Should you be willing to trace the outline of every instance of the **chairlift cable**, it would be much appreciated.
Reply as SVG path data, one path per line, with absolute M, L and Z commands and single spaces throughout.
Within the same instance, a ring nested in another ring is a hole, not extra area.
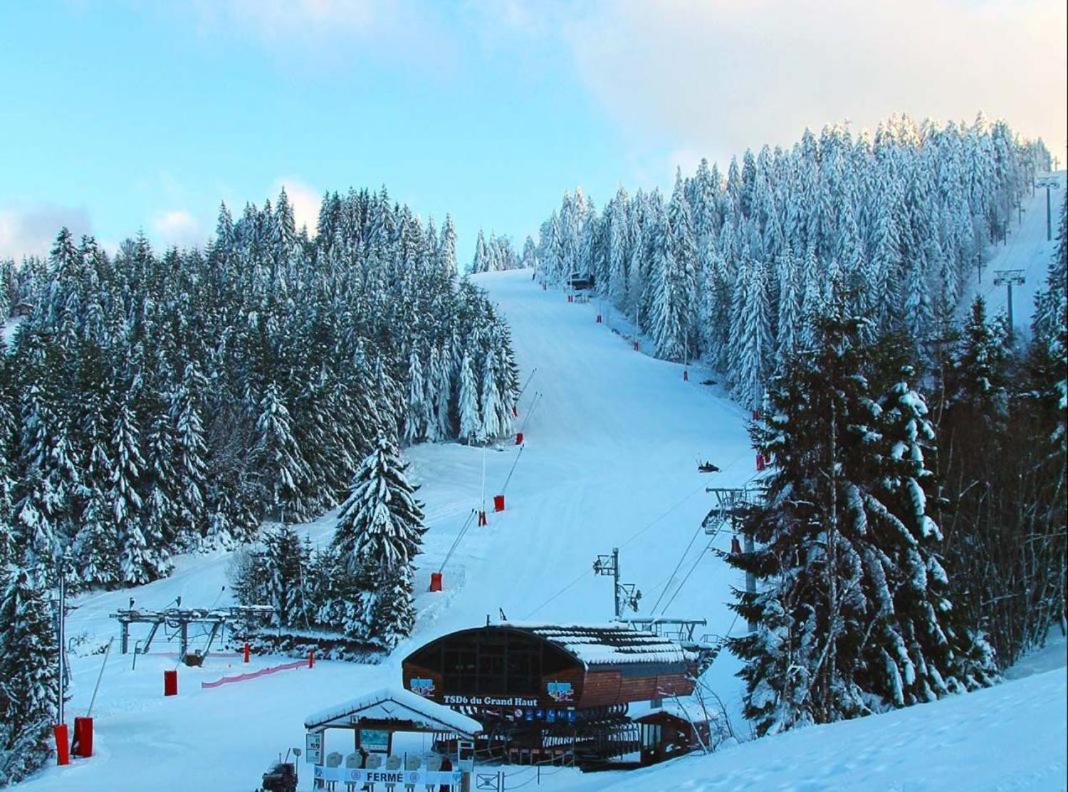
M 516 397 L 516 404 L 518 404 L 524 393 L 537 371 L 537 367 L 534 367 L 528 376 L 526 381 L 520 390 Z
M 685 559 L 697 538 L 699 534 L 703 529 L 703 523 L 699 523 L 697 528 L 670 576 L 664 584 L 659 595 L 650 612 L 651 614 L 655 614 L 656 610 L 668 588 L 674 580 Z
M 466 533 L 477 511 L 472 509 L 457 535 L 439 568 L 437 572 L 441 573 L 451 557 L 454 551 Z
M 709 541 L 704 549 L 696 558 L 693 564 L 669 600 L 665 605 L 661 612 L 662 616 L 665 613 L 690 578 L 700 562 L 712 545 L 715 539 L 714 535 Z
M 504 495 L 516 467 L 526 445 L 521 445 L 518 452 L 501 489 L 499 494 Z

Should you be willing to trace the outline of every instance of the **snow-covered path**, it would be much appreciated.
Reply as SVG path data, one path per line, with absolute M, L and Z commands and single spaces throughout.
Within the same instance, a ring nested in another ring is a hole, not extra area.
M 1013 286 L 1013 324 L 1018 331 L 1029 333 L 1036 292 L 1045 287 L 1047 265 L 1055 249 L 1059 223 L 1066 195 L 1066 171 L 1057 171 L 1047 177 L 1057 185 L 1050 192 L 1050 202 L 1052 229 L 1052 240 L 1047 240 L 1046 189 L 1038 188 L 1031 197 L 1025 197 L 1018 224 L 1014 224 L 1005 243 L 993 246 L 990 259 L 985 262 L 980 280 L 973 277 L 966 290 L 966 299 L 962 300 L 961 311 L 967 311 L 975 294 L 980 294 L 986 299 L 989 316 L 1007 311 L 1007 290 L 1005 285 L 994 285 L 995 272 L 1006 270 L 1023 270 L 1024 284 Z
M 698 381 L 706 378 L 691 369 L 689 382 L 682 381 L 682 366 L 654 360 L 634 351 L 628 342 L 595 321 L 596 307 L 569 303 L 561 292 L 542 292 L 525 272 L 484 274 L 479 280 L 508 317 L 524 378 L 537 369 L 520 405 L 519 421 L 527 442 L 506 493 L 507 511 L 490 515 L 490 527 L 470 530 L 444 572 L 447 590 L 462 581 L 462 589 L 445 594 L 449 613 L 424 626 L 432 632 L 454 629 L 503 610 L 512 619 L 576 619 L 602 622 L 612 617 L 611 582 L 592 574 L 595 555 L 620 547 L 624 582 L 636 583 L 644 593 L 641 611 L 647 615 L 711 502 L 703 487 L 714 484 L 737 485 L 752 476 L 753 460 L 745 430 L 745 412 Z M 482 450 L 455 446 L 422 446 L 409 452 L 431 512 L 454 502 L 452 522 L 430 532 L 424 563 L 430 568 L 443 556 L 466 512 L 480 501 Z M 708 553 L 669 611 L 673 615 L 711 616 L 710 631 L 726 631 L 721 594 L 726 592 L 725 566 Z M 499 491 L 519 450 L 512 444 L 486 452 L 487 501 Z M 696 471 L 698 458 L 709 458 L 724 471 L 706 476 Z M 679 574 L 684 576 L 698 555 L 693 551 Z M 572 582 L 565 595 L 545 603 Z

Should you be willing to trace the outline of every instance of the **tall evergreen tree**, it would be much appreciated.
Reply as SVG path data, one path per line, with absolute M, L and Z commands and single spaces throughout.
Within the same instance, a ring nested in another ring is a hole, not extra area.
M 458 407 L 460 428 L 460 438 L 467 444 L 483 443 L 486 439 L 483 428 L 478 398 L 478 387 L 470 354 L 465 350 L 460 367 L 459 396 L 459 403 Z
M 818 348 L 794 357 L 770 392 L 771 409 L 766 423 L 753 428 L 757 448 L 775 461 L 763 503 L 751 511 L 742 530 L 754 541 L 755 550 L 729 556 L 730 563 L 758 577 L 757 593 L 741 593 L 735 607 L 757 630 L 728 644 L 747 663 L 740 674 L 747 682 L 746 711 L 760 734 L 855 717 L 988 684 L 994 674 L 986 644 L 964 629 L 957 631 L 947 591 L 948 579 L 938 559 L 939 530 L 926 505 L 931 476 L 924 466 L 922 449 L 933 439 L 922 400 L 902 381 L 893 386 L 881 406 L 871 396 L 860 322 L 835 312 L 821 321 Z
M 0 593 L 0 620 L 6 627 L 0 634 L 0 785 L 19 782 L 43 766 L 52 755 L 52 726 L 56 722 L 59 702 L 59 680 L 55 661 L 58 651 L 53 615 L 47 591 L 42 585 L 45 574 L 36 574 L 29 568 L 10 567 L 0 573 L 3 589 Z
M 282 521 L 303 519 L 307 515 L 302 498 L 302 488 L 308 478 L 307 463 L 292 432 L 290 412 L 282 400 L 277 384 L 271 383 L 259 405 L 259 417 L 257 421 L 258 442 L 255 449 L 264 473 L 266 496 L 271 507 Z
M 356 474 L 350 495 L 340 510 L 332 547 L 337 556 L 366 587 L 364 609 L 368 635 L 391 648 L 399 638 L 409 634 L 414 624 L 411 577 L 413 560 L 420 548 L 424 531 L 422 505 L 415 497 L 416 488 L 407 481 L 407 465 L 402 462 L 396 448 L 388 438 L 381 436 L 370 455 L 364 460 Z

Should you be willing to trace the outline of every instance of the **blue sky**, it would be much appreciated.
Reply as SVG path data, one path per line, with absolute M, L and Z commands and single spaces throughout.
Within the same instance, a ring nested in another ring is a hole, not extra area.
M 669 186 L 676 164 L 689 171 L 702 155 L 721 162 L 747 145 L 792 142 L 803 128 L 846 119 L 867 128 L 893 112 L 971 119 L 978 109 L 1007 119 L 1026 135 L 1041 135 L 1065 159 L 1065 3 L 1040 0 L 849 2 L 613 1 L 501 0 L 483 3 L 404 0 L 196 0 L 184 4 L 126 0 L 0 0 L 0 142 L 0 256 L 42 251 L 61 222 L 112 245 L 141 228 L 159 244 L 198 242 L 210 233 L 220 199 L 236 207 L 274 195 L 284 182 L 303 213 L 312 216 L 321 190 L 385 184 L 393 197 L 438 220 L 451 211 L 458 226 L 461 261 L 468 259 L 479 226 L 511 235 L 519 245 L 567 190 L 581 184 L 601 205 L 619 186 Z

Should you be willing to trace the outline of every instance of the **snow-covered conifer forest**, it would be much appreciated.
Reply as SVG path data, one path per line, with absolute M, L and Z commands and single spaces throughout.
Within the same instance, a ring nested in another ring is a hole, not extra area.
M 589 563 L 618 546 L 624 582 L 645 592 L 622 607 L 623 616 L 699 619 L 715 658 L 678 709 L 707 715 L 713 739 L 691 757 L 637 772 L 583 775 L 568 767 L 535 778 L 548 789 L 761 787 L 924 784 L 925 772 L 975 787 L 991 774 L 1038 790 L 1062 773 L 1066 552 L 1065 479 L 1068 225 L 1063 171 L 1053 215 L 1058 241 L 1048 244 L 1036 178 L 1051 169 L 1051 153 L 1001 122 L 941 125 L 895 117 L 867 136 L 833 125 L 785 150 L 768 148 L 676 178 L 672 193 L 619 191 L 601 210 L 579 189 L 517 251 L 508 237 L 478 232 L 468 276 L 459 277 L 452 219 L 437 227 L 381 192 L 326 193 L 315 229 L 298 229 L 287 192 L 234 220 L 225 204 L 207 245 L 155 250 L 142 234 L 112 250 L 59 229 L 49 255 L 1 263 L 0 312 L 7 319 L 0 365 L 0 740 L 0 785 L 27 780 L 30 789 L 68 788 L 71 769 L 87 789 L 170 788 L 187 776 L 204 789 L 250 789 L 272 754 L 301 742 L 307 712 L 384 685 L 400 685 L 400 659 L 434 637 L 488 623 L 604 624 L 612 616 L 613 591 Z M 106 659 L 116 609 L 169 607 L 266 604 L 270 615 L 245 625 L 183 674 L 180 701 L 159 701 L 158 672 L 175 668 L 174 653 Z M 70 709 L 87 707 L 102 662 L 97 757 L 50 771 L 60 695 L 54 592 L 61 574 L 71 596 L 65 686 Z M 212 689 L 246 640 L 265 675 L 280 655 L 318 657 L 312 668 Z M 993 264 L 1024 267 L 1036 299 L 1010 324 L 991 282 Z M 744 509 L 713 531 L 707 485 L 745 491 Z M 522 783 L 531 768 L 503 768 L 505 789 Z M 989 746 L 997 741 L 1022 754 L 1003 766 Z M 569 285 L 592 280 L 592 306 Z M 932 751 L 921 773 L 905 754 Z
M 657 356 L 676 361 L 706 359 L 726 377 L 734 397 L 745 405 L 759 408 L 769 376 L 781 370 L 792 351 L 812 344 L 818 319 L 836 292 L 842 294 L 850 311 L 873 319 L 867 334 L 899 330 L 917 347 L 949 333 L 966 283 L 983 263 L 988 245 L 1004 241 L 1023 195 L 1032 193 L 1035 173 L 1048 171 L 1051 159 L 1042 142 L 1023 141 L 1003 122 L 989 123 L 980 116 L 972 125 L 920 123 L 901 115 L 881 124 L 873 135 L 853 133 L 845 126 L 826 126 L 818 136 L 808 130 L 790 149 L 763 147 L 731 160 L 725 174 L 704 159 L 693 175 L 677 174 L 671 195 L 621 189 L 600 210 L 581 190 L 566 194 L 559 208 L 542 224 L 535 252 L 539 268 L 552 282 L 563 283 L 573 274 L 594 275 L 599 293 L 653 340 Z

